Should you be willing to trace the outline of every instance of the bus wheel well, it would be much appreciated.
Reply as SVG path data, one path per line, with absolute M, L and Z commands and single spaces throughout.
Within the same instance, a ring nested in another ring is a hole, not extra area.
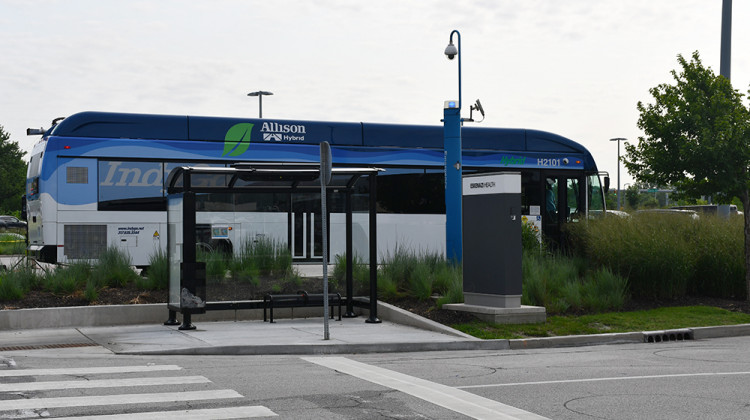
M 208 242 L 196 242 L 196 249 L 208 253 L 215 252 L 219 252 L 225 254 L 231 254 L 233 251 L 233 247 L 231 241 L 224 239 L 213 239 Z
M 233 247 L 231 241 L 224 239 L 218 239 L 216 240 L 212 240 L 211 243 L 212 247 L 217 251 L 226 254 L 231 254 L 233 251 Z
M 48 246 L 43 247 L 39 252 L 38 259 L 42 262 L 53 264 L 57 264 L 57 246 Z

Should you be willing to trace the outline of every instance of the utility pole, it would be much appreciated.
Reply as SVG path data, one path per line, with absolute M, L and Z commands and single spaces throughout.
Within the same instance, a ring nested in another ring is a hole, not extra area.
M 732 0 L 723 0 L 722 13 L 721 45 L 720 71 L 720 75 L 730 80 L 731 66 L 731 37 L 732 15 Z

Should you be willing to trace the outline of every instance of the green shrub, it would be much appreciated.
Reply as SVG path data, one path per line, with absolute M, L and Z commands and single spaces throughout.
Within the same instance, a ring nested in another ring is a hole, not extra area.
M 592 267 L 605 267 L 628 279 L 630 295 L 637 298 L 673 299 L 689 294 L 742 299 L 746 298 L 745 283 L 743 221 L 738 217 L 729 220 L 703 215 L 697 220 L 672 214 L 643 214 L 628 218 L 608 217 L 568 226 L 574 253 L 586 258 Z
M 558 314 L 573 311 L 596 312 L 606 310 L 618 310 L 622 308 L 627 298 L 627 280 L 623 277 L 617 275 L 606 269 L 600 269 L 593 272 L 583 269 L 582 260 L 561 256 L 543 256 L 523 255 L 523 274 L 522 303 L 527 305 L 544 306 L 549 313 Z
M 393 253 L 386 254 L 380 264 L 377 271 L 377 285 L 379 298 L 387 300 L 399 299 L 407 296 L 423 300 L 430 299 L 433 294 L 443 295 L 442 303 L 455 303 L 463 301 L 461 266 L 455 266 L 446 261 L 442 255 L 432 252 L 417 253 L 397 245 Z M 353 270 L 354 293 L 360 295 L 369 295 L 370 266 L 355 254 L 353 258 Z M 346 283 L 346 255 L 336 255 L 332 279 L 340 287 Z
M 16 300 L 24 298 L 27 293 L 36 285 L 37 281 L 32 269 L 24 267 L 20 269 L 9 271 L 4 270 L 0 271 L 0 300 Z
M 388 300 L 397 299 L 403 296 L 399 291 L 398 285 L 398 281 L 388 273 L 384 273 L 379 275 L 378 274 L 377 284 L 377 288 L 379 300 L 380 299 Z
M 433 274 L 431 269 L 427 263 L 422 263 L 415 266 L 408 280 L 409 294 L 419 300 L 427 300 L 431 298 L 432 294 L 432 278 Z
M 703 217 L 697 225 L 694 244 L 695 248 L 695 265 L 689 291 L 690 293 L 704 296 L 745 298 L 746 294 L 743 225 L 741 216 L 726 220 L 716 217 Z
M 59 267 L 55 270 L 46 272 L 42 278 L 42 288 L 49 292 L 59 294 L 71 294 L 81 289 L 88 279 L 77 276 L 74 271 L 69 267 Z
M 388 253 L 383 259 L 378 272 L 379 289 L 382 277 L 384 282 L 393 283 L 388 289 L 393 289 L 396 295 L 400 295 L 399 291 L 407 288 L 412 272 L 419 263 L 419 259 L 415 252 L 404 248 L 403 246 L 397 244 L 394 250 L 393 254 Z
M 364 295 L 369 294 L 370 270 L 369 264 L 365 264 L 359 256 L 355 254 L 352 259 L 353 295 Z M 342 254 L 338 254 L 334 258 L 335 265 L 329 280 L 340 288 L 345 287 L 346 283 L 346 279 L 347 261 L 346 256 Z
M 302 286 L 303 282 L 303 278 L 297 272 L 292 270 L 286 273 L 284 277 L 280 279 L 282 283 L 289 285 L 288 289 L 298 289 Z M 329 283 L 329 293 L 335 293 L 335 287 Z M 322 290 L 322 281 L 321 283 L 321 292 Z
M 603 312 L 609 310 L 622 308 L 626 302 L 628 293 L 627 282 L 623 277 L 617 275 L 607 268 L 600 268 L 588 278 L 581 288 L 582 307 L 590 312 Z
M 225 253 L 218 250 L 205 251 L 201 249 L 198 251 L 196 259 L 201 262 L 205 262 L 206 266 L 206 284 L 215 284 L 222 283 L 225 279 L 228 268 L 228 264 L 227 260 L 229 256 Z
M 257 282 L 259 281 L 259 276 L 268 276 L 276 278 L 283 278 L 291 274 L 293 270 L 291 252 L 285 244 L 275 240 L 263 237 L 259 237 L 254 239 L 248 239 L 241 247 L 229 263 L 229 269 L 234 280 Z
M 149 265 L 145 273 L 145 277 L 140 276 L 134 281 L 137 288 L 145 290 L 166 290 L 169 286 L 169 277 L 170 271 L 168 257 L 165 251 L 158 247 L 155 252 L 149 256 Z
M 233 280 L 240 282 L 253 284 L 257 286 L 260 282 L 260 271 L 259 269 L 252 260 L 243 260 L 235 257 L 229 263 L 229 270 Z
M 463 290 L 462 266 L 451 264 L 444 260 L 434 268 L 432 286 L 433 292 L 442 295 L 448 294 L 458 285 Z
M 84 292 L 84 298 L 89 302 L 95 302 L 98 297 L 98 288 L 96 287 L 96 283 L 93 279 L 89 279 L 86 284 Z
M 93 268 L 92 274 L 98 287 L 121 287 L 135 282 L 139 276 L 131 267 L 131 260 L 128 254 L 115 247 L 109 247 L 100 254 L 99 259 Z
M 22 235 L 14 233 L 0 233 L 0 255 L 13 255 L 24 254 L 26 248 L 25 237 Z
M 52 293 L 63 294 L 71 294 L 83 289 L 84 285 L 92 278 L 92 267 L 90 262 L 86 261 L 76 261 L 67 266 L 59 266 L 54 270 L 48 271 L 44 273 L 41 279 L 41 288 Z
M 579 277 L 577 268 L 571 259 L 558 256 L 543 257 L 530 255 L 523 258 L 522 263 L 524 283 L 522 293 L 522 300 L 530 305 L 546 307 L 552 313 L 563 313 L 570 307 L 570 303 L 564 299 L 564 289 L 569 288 L 568 284 L 577 282 Z
M 540 232 L 538 230 L 532 223 L 521 223 L 522 231 L 522 250 L 524 254 L 531 254 L 535 255 L 543 253 L 544 248 Z
M 464 303 L 462 269 L 460 265 L 453 265 L 444 260 L 437 268 L 433 282 L 433 290 L 440 295 L 436 303 L 440 307 L 445 304 L 454 303 Z

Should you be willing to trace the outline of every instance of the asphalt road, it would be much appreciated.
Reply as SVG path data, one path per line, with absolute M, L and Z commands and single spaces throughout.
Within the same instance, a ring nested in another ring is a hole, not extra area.
M 107 417 L 112 418 L 141 418 L 159 415 L 159 419 L 174 418 L 239 418 L 348 419 L 394 418 L 407 419 L 513 418 L 590 419 L 750 419 L 750 336 L 693 341 L 526 350 L 401 353 L 328 356 L 118 356 L 101 347 L 7 351 L 0 354 L 0 418 L 57 418 L 132 413 L 133 417 Z

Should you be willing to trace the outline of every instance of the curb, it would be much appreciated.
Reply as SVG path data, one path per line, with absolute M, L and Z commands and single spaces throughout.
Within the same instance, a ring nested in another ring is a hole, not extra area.
M 532 349 L 562 347 L 571 347 L 593 345 L 639 343 L 644 343 L 644 332 L 632 332 L 630 333 L 614 333 L 586 335 L 564 336 L 523 339 L 516 339 L 508 340 L 510 349 Z
M 116 354 L 129 355 L 254 355 L 322 355 L 345 354 L 389 353 L 406 352 L 447 351 L 482 350 L 509 350 L 508 340 L 488 340 L 484 341 L 419 342 L 407 343 L 399 342 L 368 344 L 322 344 L 286 345 L 215 346 L 160 350 L 132 351 L 120 351 Z
M 329 344 L 294 346 L 285 345 L 221 346 L 145 351 L 123 352 L 117 354 L 164 355 L 205 355 L 212 354 L 257 355 L 266 354 L 271 355 L 370 353 L 455 350 L 517 350 L 616 344 L 646 343 L 648 335 L 654 332 L 633 332 L 518 339 L 482 340 L 389 304 L 378 301 L 378 316 L 390 322 L 453 336 L 457 340 L 437 343 L 431 342 L 387 342 L 375 344 Z M 158 304 L 114 305 L 7 310 L 0 310 L 0 331 L 113 326 L 153 324 L 162 324 L 169 314 L 165 303 Z M 691 333 L 694 340 L 729 337 L 750 336 L 750 324 L 687 328 L 683 330 Z M 262 320 L 262 309 L 250 310 L 236 310 L 214 311 L 192 317 L 194 322 Z M 313 308 L 299 308 L 285 313 L 279 313 L 279 317 L 302 317 L 320 316 Z M 364 315 L 370 314 L 368 310 L 361 309 Z M 314 311 L 302 311 L 298 309 L 311 309 Z
M 716 338 L 731 337 L 746 336 L 750 335 L 750 324 L 740 324 L 736 325 L 707 327 L 701 327 L 691 328 L 694 335 L 694 340 Z

